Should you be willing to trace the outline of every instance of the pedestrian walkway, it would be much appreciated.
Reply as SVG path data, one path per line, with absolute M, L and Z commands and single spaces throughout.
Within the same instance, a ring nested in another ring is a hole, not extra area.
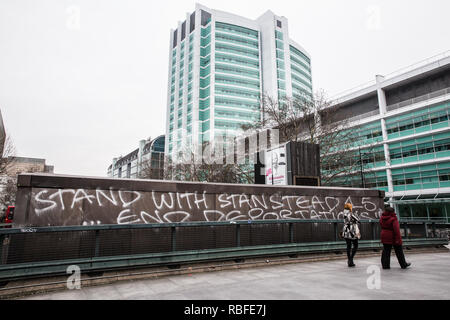
M 391 270 L 381 270 L 380 257 L 355 258 L 356 267 L 348 269 L 346 260 L 340 260 L 300 263 L 261 267 L 170 276 L 154 279 L 120 282 L 103 286 L 87 287 L 76 290 L 68 290 L 28 297 L 24 299 L 129 299 L 214 300 L 218 299 L 245 300 L 269 300 L 328 299 L 449 299 L 450 287 L 450 252 L 410 254 L 406 251 L 406 259 L 412 263 L 412 267 L 404 270 L 400 268 L 394 255 L 391 257 Z

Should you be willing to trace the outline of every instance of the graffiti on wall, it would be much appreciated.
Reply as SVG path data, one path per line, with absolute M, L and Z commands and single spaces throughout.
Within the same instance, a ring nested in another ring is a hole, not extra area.
M 199 221 L 224 221 L 247 220 L 286 219 L 342 219 L 344 203 L 348 202 L 352 203 L 354 213 L 362 219 L 371 219 L 378 218 L 381 214 L 382 199 L 371 197 L 341 197 L 317 195 L 308 196 L 300 195 L 263 194 L 244 194 L 184 192 L 138 191 L 87 189 L 55 189 L 33 188 L 31 200 L 31 211 L 30 222 L 34 225 L 63 225 L 161 223 Z

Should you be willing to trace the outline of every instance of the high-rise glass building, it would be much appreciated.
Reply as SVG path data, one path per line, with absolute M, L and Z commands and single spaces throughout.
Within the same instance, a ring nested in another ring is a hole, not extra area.
M 165 155 L 173 157 L 180 152 L 184 152 L 209 141 L 213 141 L 218 135 L 237 136 L 243 124 L 250 123 L 260 119 L 260 100 L 263 94 L 275 98 L 312 95 L 311 62 L 309 54 L 298 44 L 289 38 L 288 20 L 268 11 L 255 20 L 249 19 L 229 13 L 211 9 L 196 3 L 195 11 L 186 15 L 186 20 L 179 22 L 177 28 L 170 31 L 170 49 L 167 102 L 166 143 Z

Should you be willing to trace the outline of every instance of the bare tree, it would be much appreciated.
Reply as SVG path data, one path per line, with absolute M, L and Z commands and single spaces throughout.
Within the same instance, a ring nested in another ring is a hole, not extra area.
M 142 179 L 158 179 L 160 180 L 164 179 L 164 153 L 150 153 L 150 158 L 143 160 L 139 165 L 138 177 Z
M 254 183 L 253 166 L 248 160 L 246 163 L 238 163 L 236 154 L 233 154 L 233 160 L 231 164 L 223 154 L 216 154 L 213 150 L 209 156 L 204 157 L 203 155 L 211 150 L 211 144 L 207 143 L 202 143 L 202 156 L 197 160 L 194 150 L 188 147 L 178 154 L 177 159 L 173 159 L 166 156 L 164 172 L 164 179 L 170 180 L 191 181 L 198 181 L 224 183 Z
M 13 177 L 9 176 L 4 180 L 2 182 L 2 187 L 1 185 L 2 190 L 0 193 L 0 201 L 1 210 L 2 214 L 6 208 L 11 205 L 15 205 L 15 201 L 17 190 L 17 177 Z
M 278 129 L 280 142 L 295 141 L 299 141 L 299 135 L 304 125 L 304 113 L 298 102 L 294 99 L 286 98 L 278 100 L 267 95 L 264 95 L 261 100 L 261 110 L 262 116 L 259 121 L 242 125 L 241 128 L 247 132 L 255 130 L 262 130 L 274 128 Z
M 7 206 L 15 204 L 15 197 L 17 190 L 17 173 L 12 171 L 15 164 L 15 158 L 16 150 L 13 142 L 10 135 L 6 135 L 6 137 L 4 141 L 3 150 L 0 160 L 0 209 L 2 213 L 3 213 Z
M 9 173 L 11 168 L 14 164 L 14 157 L 16 154 L 16 149 L 10 135 L 6 135 L 3 146 L 3 148 L 0 160 L 0 175 L 5 175 Z
M 262 117 L 260 121 L 252 124 L 241 126 L 245 130 L 249 130 L 273 128 L 278 129 L 280 142 L 297 141 L 319 144 L 320 150 L 321 184 L 326 185 L 333 184 L 334 180 L 352 174 L 359 169 L 361 163 L 358 154 L 358 136 L 354 134 L 354 130 L 349 130 L 349 119 L 352 114 L 347 114 L 335 107 L 327 100 L 323 91 L 312 96 L 306 95 L 276 99 L 264 95 L 261 102 Z M 373 146 L 365 146 L 366 150 Z

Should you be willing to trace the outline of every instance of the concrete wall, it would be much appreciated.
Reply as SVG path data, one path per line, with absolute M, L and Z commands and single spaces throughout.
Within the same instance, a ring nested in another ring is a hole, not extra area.
M 158 223 L 197 221 L 220 221 L 274 219 L 342 219 L 342 213 L 345 202 L 352 202 L 355 213 L 363 219 L 376 219 L 382 214 L 384 192 L 376 190 L 319 187 L 247 185 L 182 182 L 151 180 L 116 179 L 44 174 L 21 174 L 18 180 L 17 208 L 15 214 L 15 226 L 43 226 L 109 224 Z

